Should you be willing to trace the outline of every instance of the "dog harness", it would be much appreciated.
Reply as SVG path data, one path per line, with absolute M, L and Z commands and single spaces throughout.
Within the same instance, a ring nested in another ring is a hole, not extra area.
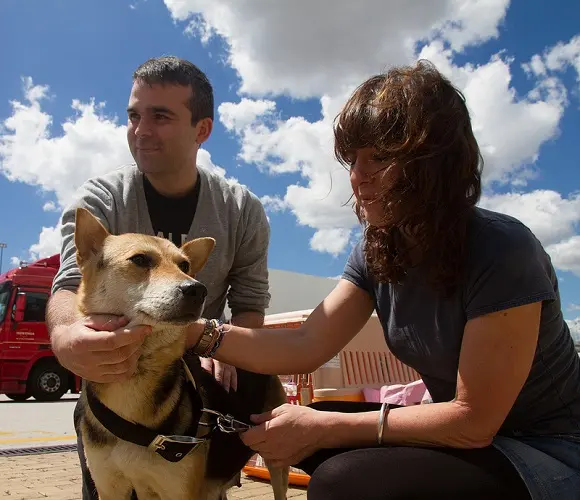
M 225 433 L 239 433 L 249 429 L 250 425 L 235 419 L 232 415 L 205 408 L 200 396 L 194 379 L 185 361 L 182 359 L 190 393 L 194 407 L 194 418 L 192 418 L 192 425 L 187 431 L 186 435 L 166 435 L 173 427 L 177 420 L 180 407 L 179 402 L 164 423 L 155 431 L 140 424 L 126 420 L 114 412 L 100 401 L 89 387 L 86 387 L 86 392 L 88 404 L 95 417 L 106 429 L 120 439 L 138 445 L 148 448 L 170 462 L 178 462 L 195 449 L 210 440 L 216 428 Z M 215 417 L 215 424 L 208 422 L 201 422 L 202 414 L 209 414 L 210 418 Z M 198 434 L 200 426 L 209 429 L 200 436 Z M 194 404 L 199 401 L 199 405 Z

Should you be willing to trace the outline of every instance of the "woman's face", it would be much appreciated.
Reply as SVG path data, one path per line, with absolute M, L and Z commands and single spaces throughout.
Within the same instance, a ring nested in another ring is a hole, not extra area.
M 364 148 L 356 151 L 356 156 L 351 163 L 350 176 L 351 185 L 355 196 L 361 211 L 362 216 L 370 225 L 379 226 L 383 224 L 385 213 L 384 206 L 382 200 L 382 194 L 393 185 L 395 172 L 394 164 L 378 157 L 377 152 L 374 148 Z

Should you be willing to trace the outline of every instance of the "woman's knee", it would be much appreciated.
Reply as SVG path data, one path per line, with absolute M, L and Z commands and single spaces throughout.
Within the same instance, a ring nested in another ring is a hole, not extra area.
M 325 499 L 340 500 L 345 499 L 361 498 L 359 486 L 365 474 L 354 464 L 348 458 L 347 453 L 343 453 L 330 458 L 318 465 L 311 476 L 307 492 L 307 498 L 310 500 L 320 500 Z

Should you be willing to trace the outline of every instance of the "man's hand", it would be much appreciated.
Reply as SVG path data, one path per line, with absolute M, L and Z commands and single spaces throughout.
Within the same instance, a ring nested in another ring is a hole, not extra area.
M 145 337 L 152 329 L 148 326 L 137 326 L 129 328 L 124 328 L 128 322 L 126 318 L 109 315 L 94 315 L 80 320 L 67 326 L 56 327 L 51 334 L 52 342 L 52 348 L 59 362 L 66 368 L 77 375 L 89 381 L 107 383 L 120 381 L 128 379 L 135 371 L 140 353 L 140 348 Z
M 200 358 L 202 368 L 214 375 L 217 381 L 229 392 L 230 388 L 235 391 L 237 390 L 237 372 L 235 367 L 210 358 Z

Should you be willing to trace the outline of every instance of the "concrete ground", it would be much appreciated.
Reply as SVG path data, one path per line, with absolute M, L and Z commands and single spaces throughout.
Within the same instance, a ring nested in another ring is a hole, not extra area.
M 0 457 L 0 499 L 13 500 L 33 500 L 40 499 L 63 500 L 81 500 L 81 474 L 76 451 L 69 452 L 7 457 Z M 242 474 L 242 488 L 231 488 L 227 497 L 231 500 L 243 499 L 262 500 L 274 500 L 270 484 L 265 481 L 254 480 Z M 306 492 L 304 488 L 291 487 L 288 493 L 288 499 L 306 499 Z
M 67 394 L 61 400 L 54 402 L 38 402 L 31 398 L 24 402 L 14 402 L 0 394 L 0 449 L 58 445 L 63 444 L 75 444 L 76 438 L 73 423 L 73 413 L 78 395 Z

